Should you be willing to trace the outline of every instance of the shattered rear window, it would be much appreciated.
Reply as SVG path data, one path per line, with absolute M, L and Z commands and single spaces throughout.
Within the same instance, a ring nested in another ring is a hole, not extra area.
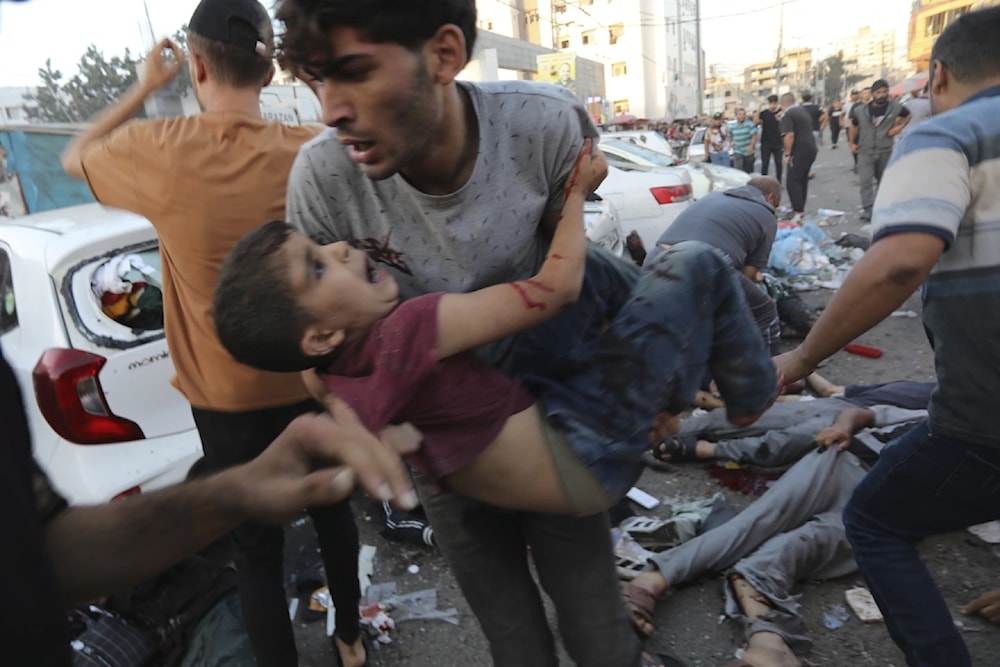
M 71 318 L 81 332 L 92 342 L 101 346 L 122 349 L 163 337 L 163 307 L 161 262 L 157 244 L 151 242 L 109 253 L 80 263 L 67 274 L 63 283 L 63 289 Z

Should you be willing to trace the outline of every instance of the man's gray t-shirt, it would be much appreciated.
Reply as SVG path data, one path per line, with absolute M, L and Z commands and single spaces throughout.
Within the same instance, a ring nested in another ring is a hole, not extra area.
M 467 183 L 454 193 L 440 196 L 426 195 L 413 187 L 398 173 L 383 181 L 371 181 L 349 157 L 335 130 L 328 130 L 304 146 L 294 164 L 289 178 L 287 212 L 289 222 L 322 244 L 342 240 L 364 250 L 396 278 L 403 299 L 435 291 L 464 292 L 503 282 L 528 278 L 539 269 L 549 242 L 539 225 L 545 212 L 561 208 L 563 184 L 579 154 L 584 136 L 598 136 L 581 102 L 564 89 L 546 84 L 516 82 L 458 83 L 469 94 L 479 121 L 480 144 L 475 166 Z
M 767 203 L 762 192 L 752 185 L 746 185 L 719 193 L 712 193 L 684 210 L 662 234 L 646 261 L 650 261 L 663 251 L 661 244 L 672 245 L 686 241 L 700 241 L 718 249 L 728 256 L 734 268 L 739 270 L 746 266 L 761 268 L 766 267 L 777 229 L 777 223 L 774 208 Z

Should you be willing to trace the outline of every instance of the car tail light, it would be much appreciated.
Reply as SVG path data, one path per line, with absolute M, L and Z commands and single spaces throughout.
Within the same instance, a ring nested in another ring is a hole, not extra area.
M 143 439 L 144 435 L 140 427 L 134 422 L 114 415 L 109 408 L 98 377 L 99 372 L 106 362 L 105 358 L 85 351 L 53 348 L 44 352 L 33 370 L 33 381 L 36 397 L 41 413 L 54 431 L 67 440 L 79 444 L 102 444 Z
M 141 488 L 138 486 L 133 486 L 113 496 L 111 500 L 112 502 L 118 500 L 135 495 L 141 494 Z
M 690 200 L 692 189 L 690 185 L 685 184 L 676 186 L 664 186 L 651 188 L 650 190 L 657 203 L 662 205 Z

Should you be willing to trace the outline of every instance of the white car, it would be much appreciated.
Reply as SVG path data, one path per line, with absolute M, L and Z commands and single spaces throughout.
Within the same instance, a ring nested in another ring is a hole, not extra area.
M 183 481 L 192 465 L 203 456 L 188 402 L 169 382 L 174 371 L 163 333 L 158 244 L 154 229 L 144 217 L 94 204 L 88 204 L 0 221 L 0 345 L 22 388 L 37 461 L 51 478 L 55 487 L 73 503 L 98 503 Z
M 658 132 L 651 130 L 632 130 L 625 131 L 602 133 L 600 139 L 601 144 L 607 141 L 619 141 L 629 143 L 640 147 L 647 148 L 668 156 L 677 164 L 681 161 L 677 156 L 666 137 Z
M 710 193 L 741 186 L 749 182 L 751 176 L 741 170 L 705 162 L 678 162 L 668 154 L 649 148 L 622 141 L 610 137 L 601 141 L 599 148 L 603 150 L 608 160 L 614 163 L 626 163 L 646 167 L 683 169 L 689 172 L 693 186 L 692 198 L 695 202 Z
M 628 170 L 610 164 L 608 176 L 597 189 L 597 195 L 612 202 L 621 216 L 621 227 L 626 236 L 633 231 L 637 233 L 646 249 L 652 248 L 661 235 L 673 221 L 691 202 L 692 185 L 690 175 L 684 170 L 660 170 L 656 171 Z
M 619 215 L 615 207 L 609 200 L 603 199 L 595 193 L 589 195 L 584 205 L 584 220 L 587 238 L 592 242 L 608 250 L 613 254 L 620 257 L 625 255 L 625 239 L 622 229 Z

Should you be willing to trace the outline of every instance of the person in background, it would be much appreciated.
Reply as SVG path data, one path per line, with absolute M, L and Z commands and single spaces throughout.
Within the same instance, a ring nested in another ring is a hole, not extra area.
M 851 92 L 848 102 L 844 104 L 843 113 L 841 121 L 841 125 L 844 132 L 847 133 L 855 105 L 859 103 L 861 99 L 861 92 L 854 88 Z M 852 172 L 857 173 L 857 154 L 852 152 L 853 164 Z
M 785 154 L 784 162 L 787 167 L 786 186 L 796 222 L 800 222 L 805 210 L 807 200 L 810 171 L 817 154 L 817 148 L 813 130 L 813 119 L 807 110 L 795 103 L 795 96 L 791 93 L 785 93 L 781 98 L 783 116 L 780 122 Z
M 803 93 L 801 106 L 807 111 L 812 119 L 814 137 L 818 145 L 822 145 L 822 130 L 825 129 L 828 120 L 826 112 L 817 104 L 813 101 L 813 97 L 811 93 Z
M 858 155 L 858 163 L 862 208 L 860 219 L 864 221 L 871 220 L 873 206 L 878 187 L 895 145 L 895 137 L 903 130 L 909 119 L 910 111 L 898 102 L 888 99 L 889 82 L 881 78 L 871 86 L 872 98 L 870 102 L 856 107 L 852 110 L 851 123 L 848 128 L 848 139 L 852 152 Z
M 731 138 L 733 150 L 733 166 L 747 173 L 753 173 L 755 158 L 755 149 L 757 137 L 757 128 L 753 121 L 748 118 L 745 108 L 737 108 L 736 113 L 736 122 L 731 131 Z
M 827 112 L 828 122 L 830 130 L 831 140 L 831 148 L 835 150 L 838 146 L 839 137 L 841 129 L 841 122 L 844 115 L 843 103 L 839 100 L 835 100 L 830 106 Z
M 706 158 L 713 164 L 732 167 L 731 144 L 728 124 L 725 120 L 722 112 L 716 112 L 705 133 L 704 144 Z
M 778 95 L 770 95 L 767 99 L 767 107 L 759 112 L 758 117 L 760 128 L 761 165 L 761 174 L 765 176 L 769 174 L 770 164 L 773 158 L 776 179 L 780 184 L 782 181 L 783 155 L 783 143 L 780 125 L 781 111 L 778 104 L 779 100 Z

